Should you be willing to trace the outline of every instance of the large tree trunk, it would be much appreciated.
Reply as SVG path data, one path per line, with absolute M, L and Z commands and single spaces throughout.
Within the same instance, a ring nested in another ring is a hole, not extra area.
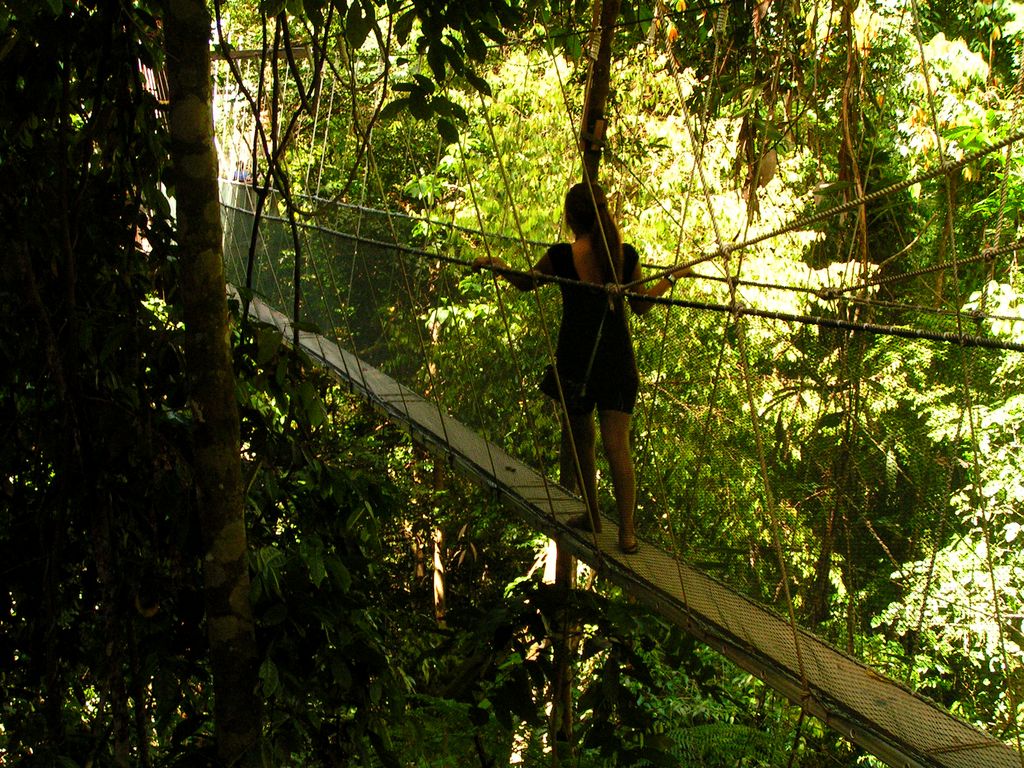
M 240 452 L 239 420 L 230 348 L 217 183 L 217 159 L 213 139 L 210 59 L 209 55 L 210 21 L 204 0 L 167 0 L 165 22 L 168 79 L 171 91 L 170 130 L 182 278 L 181 293 L 186 329 L 186 352 L 195 425 L 194 440 L 196 482 L 205 549 L 204 584 L 213 681 L 215 729 L 218 756 L 223 765 L 257 765 L 262 710 L 256 693 L 258 657 L 251 606 Z
M 620 8 L 620 0 L 595 0 L 590 51 L 592 58 L 585 99 L 583 119 L 581 130 L 581 147 L 583 167 L 583 181 L 597 183 L 599 167 L 607 124 L 604 112 L 609 91 L 611 52 L 611 47 Z

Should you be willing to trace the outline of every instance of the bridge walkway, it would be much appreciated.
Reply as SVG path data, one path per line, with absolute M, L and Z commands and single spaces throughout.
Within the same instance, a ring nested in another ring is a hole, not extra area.
M 379 409 L 387 418 L 408 431 L 414 440 L 447 459 L 455 470 L 493 491 L 496 497 L 531 526 L 558 541 L 560 545 L 653 610 L 667 618 L 875 756 L 898 768 L 1023 768 L 1020 753 L 952 715 L 944 709 L 841 652 L 811 634 L 646 541 L 637 555 L 620 555 L 617 546 L 617 525 L 605 519 L 601 535 L 570 528 L 567 521 L 585 510 L 581 500 L 448 415 L 434 404 L 319 334 L 300 330 L 296 336 L 303 351 L 326 366 L 339 380 Z M 279 329 L 286 340 L 296 337 L 289 318 L 256 298 L 250 304 L 250 315 Z

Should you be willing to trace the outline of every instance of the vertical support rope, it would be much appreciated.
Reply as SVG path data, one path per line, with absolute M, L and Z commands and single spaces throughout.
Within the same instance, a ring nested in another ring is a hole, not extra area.
M 800 678 L 806 696 L 811 695 L 803 659 L 801 638 L 798 629 L 795 609 L 789 585 L 788 568 L 779 533 L 779 521 L 766 458 L 758 413 L 751 383 L 743 315 L 735 310 L 740 307 L 736 297 L 736 281 L 728 267 L 728 258 L 732 250 L 727 248 L 718 222 L 703 164 L 696 161 L 695 166 L 700 177 L 702 192 L 712 225 L 719 254 L 725 257 L 726 262 L 724 266 L 730 294 L 730 302 L 734 309 L 734 320 L 739 342 L 741 369 L 743 376 L 764 490 L 764 501 L 771 523 L 774 549 L 778 558 Z M 691 146 L 697 146 L 693 133 L 690 116 L 683 96 L 680 91 L 680 103 Z M 669 60 L 674 66 L 674 57 L 669 56 Z
M 404 258 L 398 260 L 401 267 L 401 276 L 404 288 L 411 301 L 411 306 L 416 306 L 416 301 L 406 263 Z M 371 145 L 367 149 L 367 161 L 373 171 L 380 195 L 385 196 L 385 192 L 381 175 L 376 163 L 375 154 Z M 439 401 L 433 400 L 433 404 L 436 409 L 444 437 L 445 444 L 451 454 L 451 442 L 446 421 Z M 416 337 L 424 362 L 429 360 L 428 348 L 423 337 L 423 330 L 418 322 L 413 322 L 416 329 Z M 398 244 L 399 238 L 392 217 L 388 211 L 387 220 L 394 241 Z M 426 374 L 431 387 L 435 385 L 434 375 L 429 365 L 426 365 Z M 403 393 L 403 404 L 408 414 L 409 405 Z
M 693 159 L 688 176 L 687 192 L 683 201 L 681 216 L 677 224 L 678 234 L 675 249 L 675 260 L 673 268 L 680 264 L 681 246 L 685 229 L 690 202 L 692 198 L 690 193 L 698 167 L 704 154 L 708 132 L 709 112 L 712 91 L 719 83 L 715 77 L 710 84 L 705 100 L 703 126 L 700 143 L 695 143 L 692 131 L 688 132 Z M 663 371 L 670 318 L 670 313 L 666 312 L 663 324 L 654 383 L 654 393 L 648 402 L 647 416 L 649 423 L 653 413 Z M 680 562 L 682 551 L 676 532 L 676 526 L 666 508 L 667 530 L 676 561 L 678 578 L 684 601 L 687 602 L 685 585 Z M 669 41 L 666 36 L 665 47 L 670 73 L 681 103 L 685 106 L 677 63 Z M 712 394 L 708 405 L 707 416 L 709 425 L 713 408 L 714 394 L 717 390 L 725 348 L 724 342 L 719 357 L 719 364 L 713 377 Z M 692 488 L 697 489 L 700 473 L 704 466 L 703 447 L 708 443 L 706 439 L 701 442 L 701 449 L 697 451 L 696 471 L 692 480 Z M 657 472 L 656 476 L 662 497 L 667 500 L 668 494 L 663 475 Z M 716 28 L 715 49 L 711 71 L 717 72 L 716 64 L 719 51 L 720 36 Z M 667 10 L 663 2 L 659 1 L 657 7 L 660 13 L 667 15 Z M 710 435 L 711 430 L 707 427 L 702 433 L 707 439 Z M 684 110 L 684 120 L 689 121 L 689 115 Z M 727 7 L 723 7 L 723 12 L 727 12 Z
M 324 138 L 316 180 L 315 195 L 319 196 L 321 189 L 321 185 L 323 174 L 323 170 L 326 160 L 326 148 L 331 126 L 331 117 L 333 114 L 333 107 L 337 85 L 337 78 L 331 78 L 331 89 L 327 111 L 327 117 L 324 128 Z
M 508 308 L 497 285 L 497 275 L 493 279 L 498 307 L 509 349 L 515 349 Z M 524 407 L 529 432 L 533 436 L 535 445 L 534 450 L 538 457 L 544 456 L 540 446 L 538 436 L 539 431 L 529 409 Z M 467 172 L 468 185 L 478 223 L 482 233 L 484 230 L 484 222 L 472 179 Z M 544 490 L 550 509 L 554 510 L 554 504 L 547 472 L 541 471 Z M 518 379 L 522 382 L 526 378 L 522 370 L 519 356 L 513 354 L 514 366 L 516 370 Z M 460 139 L 459 148 L 464 170 L 466 166 L 464 147 Z M 485 236 L 483 242 L 487 255 L 491 256 L 491 245 Z M 532 393 L 524 391 L 521 398 L 524 404 L 530 401 Z M 546 323 L 542 322 L 542 331 L 547 339 L 547 345 L 550 353 L 550 339 L 547 335 Z M 489 456 L 494 471 L 493 459 Z
M 578 490 L 588 507 L 588 516 L 590 513 L 590 506 L 587 500 L 587 493 L 582 475 L 581 465 L 576 442 L 568 423 L 569 416 L 564 394 L 562 381 L 555 367 L 555 380 L 559 395 L 559 404 L 564 429 L 566 433 L 577 478 Z M 559 85 L 569 124 L 569 135 L 575 135 L 576 131 L 571 112 L 571 103 L 563 80 L 562 74 L 552 48 L 548 46 L 548 51 Z M 585 143 L 586 139 L 581 135 L 575 142 L 581 163 L 586 167 Z M 592 178 L 596 178 L 596 163 L 591 171 L 583 171 L 589 186 Z M 589 98 L 591 83 L 593 76 L 593 65 L 588 70 L 587 93 L 585 99 Z M 601 17 L 596 2 L 594 8 L 594 23 L 599 23 Z M 544 25 L 547 40 L 552 39 L 545 20 Z M 553 363 L 555 356 L 549 345 L 549 358 Z M 584 107 L 582 120 L 586 121 L 587 108 Z M 596 531 L 593 536 L 595 547 L 597 546 Z M 601 237 L 605 238 L 602 230 Z M 600 227 L 600 216 L 598 220 Z

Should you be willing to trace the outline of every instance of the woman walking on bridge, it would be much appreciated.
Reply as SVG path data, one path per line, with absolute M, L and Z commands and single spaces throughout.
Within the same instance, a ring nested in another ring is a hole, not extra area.
M 489 267 L 520 291 L 534 290 L 558 277 L 563 308 L 556 350 L 556 365 L 542 383 L 541 390 L 563 404 L 560 455 L 560 479 L 565 488 L 580 489 L 589 512 L 570 522 L 573 526 L 600 532 L 601 524 L 597 500 L 596 439 L 593 412 L 597 409 L 601 441 L 611 472 L 619 521 L 619 548 L 628 555 L 638 551 L 634 525 L 636 486 L 630 443 L 630 427 L 639 381 L 621 285 L 642 280 L 638 253 L 632 245 L 623 243 L 619 229 L 609 213 L 606 195 L 598 185 L 575 184 L 566 195 L 564 209 L 565 220 L 575 240 L 550 246 L 528 273 L 514 272 L 499 257 L 480 257 L 473 262 L 476 269 Z M 628 294 L 632 311 L 644 315 L 653 305 L 644 298 L 661 296 L 672 287 L 678 277 L 690 274 L 690 267 L 682 267 L 653 284 Z

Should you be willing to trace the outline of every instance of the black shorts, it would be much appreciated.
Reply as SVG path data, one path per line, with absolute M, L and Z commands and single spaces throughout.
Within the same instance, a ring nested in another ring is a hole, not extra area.
M 592 413 L 596 407 L 598 411 L 616 411 L 626 414 L 632 414 L 637 401 L 637 392 L 640 388 L 640 381 L 634 376 L 621 377 L 618 381 L 612 382 L 598 376 L 592 376 L 591 381 L 584 383 L 577 382 L 563 375 L 555 374 L 555 366 L 548 366 L 541 377 L 540 390 L 560 404 L 565 398 L 565 409 L 570 415 L 577 416 Z
M 637 379 L 631 378 L 613 384 L 604 380 L 591 381 L 584 386 L 562 377 L 560 387 L 553 366 L 549 365 L 545 370 L 539 385 L 541 391 L 560 405 L 564 396 L 566 409 L 571 415 L 583 415 L 591 413 L 596 407 L 598 411 L 612 410 L 632 414 L 636 402 L 639 383 Z
M 568 412 L 573 415 L 583 415 L 591 413 L 595 408 L 600 412 L 609 410 L 632 414 L 636 403 L 638 391 L 638 382 L 624 383 L 617 387 L 599 388 L 594 392 L 587 391 L 579 400 L 567 408 Z

